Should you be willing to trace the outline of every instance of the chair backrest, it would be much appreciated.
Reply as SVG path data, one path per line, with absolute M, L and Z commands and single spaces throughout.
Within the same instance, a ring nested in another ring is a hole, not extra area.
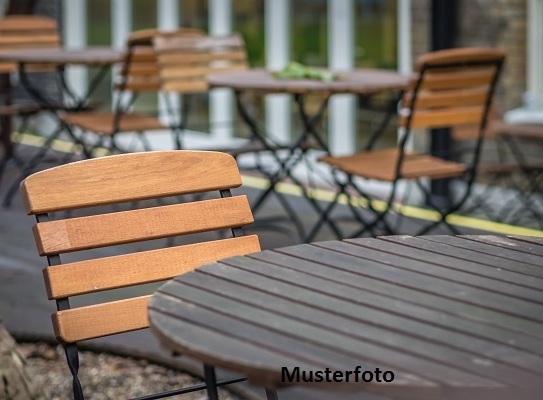
M 235 34 L 224 36 L 196 36 L 188 37 L 184 35 L 158 34 L 153 40 L 158 62 L 163 91 L 167 92 L 190 93 L 199 93 L 208 91 L 207 76 L 212 73 L 226 71 L 247 69 L 247 58 L 245 46 L 243 39 L 239 34 Z
M 148 29 L 135 31 L 130 34 L 127 43 L 123 64 L 119 72 L 118 81 L 116 84 L 116 89 L 134 92 L 156 92 L 160 90 L 161 84 L 157 62 L 157 58 L 153 46 L 153 38 L 160 34 L 166 36 L 172 35 L 179 36 L 200 36 L 204 35 L 203 31 L 195 28 L 181 28 L 171 31 L 163 31 L 156 29 Z
M 502 50 L 486 48 L 460 48 L 438 51 L 426 54 L 420 57 L 416 65 L 416 73 L 412 78 L 410 86 L 403 99 L 400 126 L 407 128 L 429 128 L 452 127 L 464 125 L 476 125 L 480 128 L 484 128 L 493 92 L 506 54 Z
M 21 50 L 28 48 L 59 48 L 61 42 L 57 22 L 53 19 L 41 16 L 27 15 L 11 15 L 0 18 L 0 51 Z M 9 73 L 17 71 L 17 64 L 6 62 L 0 64 L 0 73 Z M 51 66 L 30 65 L 28 71 L 48 71 L 52 70 Z
M 39 254 L 47 257 L 50 266 L 43 270 L 48 297 L 56 300 L 58 310 L 52 317 L 55 334 L 58 340 L 65 344 L 144 328 L 148 327 L 147 306 L 150 295 L 134 297 L 74 308 L 70 308 L 68 297 L 166 280 L 193 269 L 205 263 L 226 257 L 260 251 L 259 241 L 256 235 L 242 236 L 241 227 L 254 221 L 246 196 L 231 196 L 230 189 L 241 186 L 241 178 L 235 160 L 225 153 L 198 151 L 161 151 L 118 155 L 75 162 L 39 172 L 28 177 L 21 183 L 21 191 L 28 214 L 36 215 L 38 221 L 33 230 Z M 61 264 L 60 254 L 116 245 L 231 228 L 233 238 L 222 239 L 99 258 L 82 260 Z M 100 213 L 91 207 L 149 200 L 160 199 L 154 206 L 123 211 Z M 211 191 L 218 191 L 219 198 L 165 205 L 170 197 Z M 93 211 L 92 215 L 65 217 L 53 220 L 50 213 L 84 208 L 86 212 Z

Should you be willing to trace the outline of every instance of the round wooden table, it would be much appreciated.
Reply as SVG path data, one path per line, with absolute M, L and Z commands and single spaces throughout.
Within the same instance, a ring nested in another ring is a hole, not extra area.
M 339 390 L 364 390 L 396 398 L 426 399 L 531 400 L 540 399 L 543 392 L 543 238 L 480 236 L 426 236 L 422 237 L 393 236 L 374 239 L 357 239 L 300 245 L 231 258 L 203 266 L 164 284 L 152 297 L 149 307 L 151 329 L 168 348 L 210 364 L 243 373 L 254 383 L 271 389 L 294 383 Z
M 42 48 L 5 51 L 0 52 L 0 61 L 5 61 L 14 62 L 20 64 L 40 64 L 63 65 L 73 64 L 74 65 L 100 65 L 111 65 L 122 61 L 123 52 L 109 47 L 103 47 L 98 46 L 79 49 L 53 48 L 50 49 Z
M 402 90 L 408 82 L 408 77 L 392 71 L 373 69 L 358 69 L 346 72 L 338 72 L 340 79 L 328 82 L 310 79 L 277 79 L 272 72 L 262 69 L 253 69 L 245 71 L 211 74 L 208 78 L 209 87 L 217 87 L 230 88 L 236 90 L 253 90 L 268 93 L 280 93 L 303 94 L 313 93 L 332 94 L 372 94 L 381 92 Z

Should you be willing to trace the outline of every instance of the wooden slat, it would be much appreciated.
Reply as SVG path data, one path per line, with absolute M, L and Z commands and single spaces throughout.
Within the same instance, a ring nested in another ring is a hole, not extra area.
M 460 107 L 430 110 L 415 110 L 412 118 L 410 128 L 427 128 L 446 127 L 460 125 L 474 124 L 480 122 L 484 111 L 482 106 L 476 107 Z M 400 121 L 400 125 L 403 127 L 407 127 L 408 117 L 403 114 Z
M 464 284 L 538 303 L 543 305 L 543 280 L 539 280 L 539 288 L 536 284 L 531 288 L 509 282 L 507 278 L 515 279 L 524 284 L 523 275 L 509 273 L 504 277 L 497 269 L 486 266 L 478 266 L 477 263 L 461 262 L 457 259 L 415 249 L 386 241 L 380 241 L 360 239 L 357 240 L 346 240 L 347 243 L 362 247 L 360 251 L 375 260 L 378 253 L 383 254 L 382 262 L 391 263 L 399 266 L 398 257 L 406 258 L 404 267 L 406 269 Z
M 154 41 L 154 47 L 157 54 L 160 71 L 160 78 L 162 82 L 162 89 L 167 92 L 192 93 L 206 92 L 209 88 L 207 81 L 207 75 L 217 72 L 245 70 L 247 68 L 245 51 L 243 41 L 239 35 L 233 35 L 222 37 L 211 37 L 207 36 L 193 37 L 170 35 L 158 35 Z
M 114 245 L 161 238 L 178 235 L 242 226 L 254 222 L 246 196 L 237 196 L 228 198 L 208 200 L 196 202 L 143 209 L 39 223 L 33 229 L 39 255 L 45 255 L 57 254 Z
M 468 71 L 450 72 L 446 73 L 433 71 L 425 73 L 423 80 L 418 90 L 449 90 L 466 88 L 464 89 L 486 86 L 490 84 L 494 75 L 494 68 L 487 68 L 483 70 Z M 411 88 L 413 89 L 414 82 Z
M 428 293 L 421 292 L 373 278 L 363 273 L 356 274 L 361 267 L 356 267 L 351 263 L 352 271 L 330 267 L 324 264 L 281 253 L 265 251 L 247 257 L 224 260 L 221 263 L 235 266 L 239 270 L 230 270 L 226 273 L 218 273 L 214 268 L 212 273 L 206 266 L 201 269 L 207 273 L 232 282 L 259 290 L 263 290 L 285 298 L 302 298 L 303 303 L 326 309 L 336 309 L 338 313 L 357 318 L 370 318 L 374 310 L 401 315 L 410 320 L 433 324 L 448 330 L 453 325 L 456 331 L 504 344 L 508 344 L 512 334 L 510 326 L 517 327 L 518 319 L 445 299 Z M 514 346 L 543 356 L 543 333 L 538 338 L 526 333 L 519 327 L 513 333 L 523 338 Z M 253 274 L 259 274 L 269 277 L 269 281 L 257 283 L 259 279 Z M 486 323 L 498 322 L 492 330 L 487 329 Z M 315 287 L 323 287 L 323 290 L 315 291 Z M 466 319 L 467 313 L 472 316 Z
M 474 47 L 472 48 L 467 48 L 447 49 L 425 54 L 418 58 L 416 65 L 416 69 L 419 70 L 424 65 L 436 66 L 441 65 L 445 65 L 453 63 L 480 62 L 491 62 L 497 60 L 503 60 L 505 57 L 505 53 L 502 49 L 480 48 Z
M 126 332 L 147 328 L 149 324 L 147 313 L 147 308 L 151 295 L 105 303 L 56 312 L 52 316 L 53 326 L 57 340 L 69 343 Z
M 286 316 L 273 310 L 269 311 L 237 300 L 220 296 L 184 285 L 176 288 L 173 282 L 164 286 L 161 292 L 170 296 L 163 298 L 161 311 L 172 314 L 177 313 L 199 325 L 206 323 L 228 336 L 241 337 L 248 341 L 259 343 L 264 347 L 272 348 L 279 352 L 311 359 L 315 363 L 341 369 L 356 360 L 365 359 L 369 362 L 408 371 L 413 370 L 408 366 L 421 365 L 415 360 L 423 358 L 426 364 L 425 373 L 418 371 L 423 376 L 430 379 L 436 378 L 438 371 L 429 372 L 432 367 L 441 372 L 445 371 L 458 379 L 466 379 L 464 368 L 470 370 L 469 361 L 462 352 L 441 347 L 403 335 L 366 325 L 358 331 L 354 325 L 352 330 L 342 331 L 326 325 L 327 314 L 322 320 L 307 320 L 291 314 Z M 438 352 L 448 356 L 449 367 L 435 362 L 430 354 Z M 535 376 L 522 372 L 513 373 L 515 378 L 525 382 Z M 510 369 L 496 363 L 490 368 L 486 368 L 484 372 L 490 374 L 489 370 L 494 369 L 509 373 Z M 192 306 L 190 311 L 184 308 L 181 313 L 177 307 L 182 307 L 185 299 Z M 510 384 L 513 377 L 505 378 Z M 351 323 L 344 321 L 344 326 Z M 477 378 L 471 381 L 477 382 Z
M 182 81 L 162 82 L 162 89 L 166 92 L 191 93 L 207 92 L 209 86 L 206 81 L 202 80 L 203 81 Z
M 366 296 L 369 291 L 404 302 L 414 303 L 424 307 L 431 308 L 443 313 L 451 313 L 458 316 L 469 315 L 476 320 L 497 325 L 510 330 L 531 332 L 531 334 L 543 339 L 543 324 L 514 314 L 519 311 L 525 315 L 530 315 L 527 310 L 518 310 L 511 306 L 507 307 L 511 313 L 507 314 L 502 311 L 494 310 L 502 303 L 496 303 L 496 297 L 485 299 L 485 307 L 479 303 L 462 301 L 469 295 L 460 296 L 465 288 L 461 285 L 440 284 L 439 280 L 421 276 L 419 280 L 408 279 L 409 285 L 404 284 L 407 275 L 411 277 L 411 273 L 388 267 L 378 262 L 370 260 L 362 260 L 353 256 L 326 249 L 315 250 L 298 246 L 294 248 L 280 249 L 281 253 L 297 257 L 290 260 L 288 268 L 295 268 L 300 259 L 309 261 L 313 264 L 323 264 L 327 273 L 321 277 L 327 279 L 332 279 L 330 274 L 338 269 L 355 275 L 343 274 L 335 287 L 336 293 L 341 293 L 341 297 L 360 298 Z M 294 274 L 289 279 L 306 280 L 307 284 L 319 285 L 307 277 Z M 266 275 L 274 273 L 272 269 L 267 270 L 259 268 L 258 272 Z M 399 307 L 393 303 L 387 306 L 391 310 Z M 311 273 L 311 270 L 304 269 L 302 273 Z M 507 299 L 500 296 L 499 302 Z M 445 289 L 449 293 L 442 293 Z M 469 293 L 477 293 L 476 290 Z M 355 279 L 359 276 L 364 278 Z M 228 263 L 233 264 L 229 259 Z M 282 260 L 282 265 L 286 265 Z
M 358 176 L 362 176 L 368 179 L 376 179 L 388 181 L 392 181 L 395 179 L 396 167 L 399 153 L 397 149 L 384 149 L 368 152 L 363 152 L 357 153 L 351 156 L 339 157 L 324 156 L 319 160 L 339 168 L 347 173 Z M 439 178 L 450 177 L 462 175 L 465 171 L 465 167 L 463 164 L 447 161 L 431 156 L 412 154 L 406 154 L 401 168 L 400 175 L 402 179 L 417 179 L 422 177 Z
M 514 240 L 523 241 L 534 244 L 543 246 L 543 237 L 520 236 L 516 235 L 508 235 L 508 237 L 514 239 Z
M 521 241 L 510 238 L 502 237 L 491 235 L 460 235 L 459 237 L 474 241 L 486 243 L 505 248 L 507 248 L 536 255 L 543 257 L 543 246 Z
M 162 64 L 175 64 L 181 66 L 185 64 L 195 64 L 217 60 L 234 61 L 246 61 L 246 55 L 244 51 L 232 50 L 234 51 L 219 51 L 211 53 L 179 53 L 181 52 L 162 53 L 158 55 L 158 61 Z
M 416 107 L 417 109 L 428 108 L 453 107 L 479 105 L 483 105 L 488 95 L 487 90 L 476 89 L 474 90 L 460 90 L 438 91 L 422 91 L 418 93 Z M 404 107 L 410 107 L 412 99 L 412 93 L 408 93 L 402 100 Z
M 115 113 L 91 112 L 83 112 L 81 113 L 67 113 L 59 117 L 64 123 L 75 126 L 84 131 L 90 131 L 100 135 L 112 135 L 118 132 L 142 132 L 154 130 L 161 130 L 166 128 L 157 117 L 152 116 L 140 113 L 133 113 L 123 114 L 119 120 L 117 129 L 114 123 L 116 117 Z M 129 91 L 132 85 L 128 84 L 122 87 Z M 154 87 L 156 88 L 158 84 L 155 82 Z
M 409 252 L 408 248 L 411 247 L 419 254 L 432 253 L 428 258 L 441 260 L 445 257 L 454 259 L 458 265 L 457 268 L 462 268 L 473 269 L 473 273 L 488 274 L 499 277 L 500 275 L 509 282 L 514 282 L 537 289 L 541 289 L 543 284 L 543 271 L 537 267 L 517 261 L 513 261 L 487 254 L 478 253 L 471 250 L 458 248 L 447 244 L 428 241 L 421 238 L 406 236 L 386 236 L 379 239 L 393 243 L 401 244 L 405 247 L 404 251 Z
M 243 39 L 239 35 L 235 34 L 224 36 L 200 36 L 172 35 L 167 34 L 156 36 L 153 41 L 155 50 L 159 53 L 171 51 L 180 51 L 193 50 L 208 51 L 209 49 L 230 48 L 237 48 L 244 47 Z
M 473 251 L 500 257 L 513 261 L 518 261 L 525 264 L 530 264 L 539 267 L 543 267 L 542 260 L 539 256 L 519 252 L 515 250 L 479 243 L 475 243 L 469 240 L 458 237 L 439 235 L 434 236 L 421 237 L 424 239 L 440 243 L 445 243 L 457 247 L 473 250 Z
M 57 30 L 57 25 L 55 20 L 51 18 L 46 17 L 22 15 L 13 15 L 9 16 L 5 16 L 0 19 L 0 32 L 3 33 L 9 31 L 15 31 L 30 32 L 36 30 L 40 31 L 43 30 L 53 29 Z
M 35 36 L 0 36 L 0 48 L 4 49 L 8 47 L 23 47 L 21 46 L 29 47 L 33 44 L 34 45 L 42 45 L 49 44 L 58 45 L 59 41 L 58 35 L 37 35 Z
M 489 287 L 489 281 L 482 278 L 471 277 L 474 286 L 465 284 L 465 279 L 460 283 L 453 281 L 454 276 L 458 280 L 462 280 L 461 274 L 438 268 L 428 263 L 410 261 L 404 257 L 342 242 L 324 242 L 316 244 L 326 250 L 317 252 L 322 258 L 339 257 L 344 257 L 354 264 L 364 261 L 349 257 L 351 256 L 357 257 L 377 263 L 372 273 L 396 283 L 406 285 L 417 290 L 427 291 L 435 294 L 491 309 L 498 309 L 502 312 L 526 318 L 532 318 L 543 323 L 543 305 L 523 300 L 498 292 L 487 290 L 497 286 L 503 291 L 505 286 L 497 283 Z M 412 276 L 413 272 L 418 274 L 416 279 L 408 279 L 407 276 Z M 303 255 L 312 252 L 308 249 L 303 249 Z M 485 289 L 474 285 L 483 285 Z M 515 288 L 508 289 L 514 292 Z
M 27 212 L 33 214 L 122 202 L 216 190 L 228 189 L 241 186 L 241 179 L 236 162 L 233 157 L 225 153 L 194 151 L 157 151 L 118 155 L 103 158 L 79 161 L 36 173 L 24 180 L 21 189 Z
M 49 300 L 59 298 L 147 283 L 170 279 L 178 275 L 192 270 L 200 265 L 236 255 L 242 255 L 259 251 L 260 247 L 257 235 L 246 236 L 174 247 L 72 263 L 49 267 L 43 270 Z
M 432 323 L 425 323 L 371 307 L 358 306 L 316 293 L 312 296 L 311 302 L 304 302 L 306 296 L 304 289 L 298 289 L 287 292 L 276 293 L 248 287 L 239 283 L 219 279 L 206 274 L 194 273 L 175 278 L 175 282 L 187 283 L 191 287 L 169 285 L 165 285 L 161 292 L 179 298 L 189 298 L 193 303 L 197 298 L 211 307 L 211 302 L 208 297 L 214 295 L 231 298 L 231 293 L 236 293 L 236 298 L 253 307 L 278 313 L 301 322 L 316 325 L 365 340 L 378 341 L 387 334 L 391 338 L 401 335 L 394 340 L 396 345 L 402 343 L 413 352 L 417 348 L 424 352 L 431 352 L 431 348 L 437 345 L 472 353 L 480 357 L 486 357 L 505 364 L 512 363 L 517 367 L 532 370 L 537 370 L 543 367 L 543 357 L 512 348 L 506 341 L 498 343 L 437 326 Z M 229 307 L 221 301 L 212 308 L 224 307 L 226 313 L 234 309 L 241 311 L 235 306 Z M 421 339 L 431 347 L 430 348 L 419 342 Z M 412 343 L 405 343 L 413 338 L 417 338 Z M 200 293 L 194 291 L 194 288 L 200 289 Z M 246 316 L 251 310 L 242 313 Z
M 173 66 L 168 68 L 163 68 L 162 73 L 162 78 L 167 81 L 171 80 L 180 79 L 180 80 L 194 78 L 194 77 L 204 79 L 208 74 L 226 71 L 237 71 L 246 69 L 246 65 L 238 65 L 230 63 L 226 63 L 228 64 L 214 66 L 210 65 L 201 67 L 197 66 L 190 68 L 181 68 L 177 66 Z
M 132 76 L 137 76 L 154 75 L 158 74 L 158 66 L 154 63 L 148 62 L 143 63 L 136 63 L 138 64 L 133 63 L 129 66 L 124 65 L 120 73 Z
M 126 83 L 116 83 L 114 87 L 118 90 L 123 89 L 128 91 L 141 92 L 150 91 L 155 92 L 161 88 L 161 82 L 153 77 L 152 80 L 146 81 L 130 81 Z

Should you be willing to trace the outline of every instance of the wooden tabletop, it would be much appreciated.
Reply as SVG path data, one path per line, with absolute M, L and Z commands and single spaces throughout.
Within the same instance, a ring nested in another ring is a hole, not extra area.
M 262 69 L 251 69 L 246 71 L 226 72 L 208 75 L 208 82 L 211 87 L 230 88 L 236 90 L 252 90 L 270 93 L 283 93 L 302 94 L 310 92 L 324 92 L 332 94 L 337 93 L 370 94 L 391 90 L 401 90 L 408 84 L 408 78 L 394 71 L 371 69 L 358 69 L 347 72 L 339 72 L 340 79 L 331 82 L 309 79 L 278 79 L 269 71 Z
M 53 49 L 30 49 L 7 51 L 0 52 L 0 61 L 5 61 L 21 63 L 32 63 L 62 65 L 66 64 L 89 65 L 107 65 L 116 63 L 122 61 L 122 52 L 109 47 L 97 47 L 91 47 L 79 49 L 51 48 Z
M 283 386 L 298 371 L 333 371 L 340 371 L 344 381 L 351 370 L 349 383 L 309 382 L 317 388 L 365 390 L 398 398 L 437 399 L 540 399 L 543 388 L 543 238 L 480 236 L 392 236 L 375 239 L 357 239 L 300 245 L 231 258 L 204 266 L 164 284 L 154 295 L 149 306 L 150 327 L 166 346 L 210 364 L 244 373 L 256 384 L 270 388 Z M 357 365 L 360 371 L 371 371 L 373 382 L 353 382 Z M 384 382 L 384 371 L 392 371 L 394 381 Z M 377 367 L 381 373 L 381 382 L 377 382 Z

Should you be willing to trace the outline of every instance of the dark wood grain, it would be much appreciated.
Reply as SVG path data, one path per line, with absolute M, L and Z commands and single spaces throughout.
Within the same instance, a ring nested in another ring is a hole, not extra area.
M 456 247 L 473 250 L 477 252 L 497 256 L 509 260 L 537 266 L 543 271 L 543 263 L 540 256 L 529 254 L 510 249 L 505 248 L 483 243 L 475 243 L 471 240 L 469 240 L 465 237 L 441 236 L 422 236 L 423 239 L 440 243 L 446 243 Z
M 541 267 L 534 263 L 540 258 L 538 245 L 516 238 L 503 239 L 485 236 L 450 238 L 432 237 L 418 238 L 398 237 L 327 242 L 295 246 L 225 259 L 180 276 L 162 286 L 150 302 L 150 324 L 165 345 L 209 363 L 247 374 L 254 383 L 272 388 L 281 386 L 281 366 L 320 369 L 350 370 L 359 365 L 370 370 L 376 367 L 393 370 L 399 379 L 392 385 L 376 384 L 350 385 L 352 390 L 361 389 L 398 398 L 456 399 L 511 399 L 534 400 L 539 398 L 543 373 L 543 278 L 531 275 Z M 529 263 L 511 261 L 512 254 L 528 255 Z M 502 271 L 492 262 L 505 263 L 514 263 Z M 497 249 L 497 255 L 490 255 L 488 246 Z M 479 245 L 487 252 L 477 251 Z
M 508 260 L 503 258 L 487 254 L 480 253 L 476 253 L 472 250 L 463 249 L 446 244 L 434 242 L 415 237 L 403 236 L 390 236 L 379 238 L 384 241 L 395 243 L 414 248 L 414 253 L 407 248 L 400 250 L 409 254 L 416 254 L 425 259 L 431 259 L 441 263 L 447 257 L 451 257 L 456 260 L 456 268 L 461 269 L 469 269 L 475 274 L 491 274 L 494 276 L 502 276 L 509 282 L 523 284 L 537 289 L 543 286 L 542 281 L 543 277 L 540 270 L 537 266 L 529 265 L 520 262 Z

